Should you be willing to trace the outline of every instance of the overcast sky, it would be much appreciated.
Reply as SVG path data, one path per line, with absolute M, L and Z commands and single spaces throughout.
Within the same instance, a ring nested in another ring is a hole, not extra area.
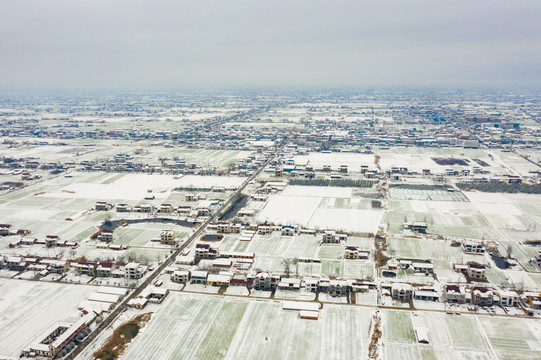
M 75 88 L 171 88 L 202 87 L 321 86 L 537 86 L 541 84 L 541 1 L 505 0 L 402 1 L 278 0 L 230 0 L 156 1 L 118 0 L 16 1 L 0 0 L 0 87 Z

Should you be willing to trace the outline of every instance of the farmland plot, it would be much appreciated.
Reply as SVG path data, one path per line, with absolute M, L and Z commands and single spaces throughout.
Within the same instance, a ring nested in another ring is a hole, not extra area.
M 9 357 L 18 358 L 22 349 L 28 345 L 40 334 L 59 320 L 65 320 L 69 317 L 77 316 L 77 305 L 96 289 L 91 286 L 62 284 L 4 279 L 0 279 L 0 358 Z

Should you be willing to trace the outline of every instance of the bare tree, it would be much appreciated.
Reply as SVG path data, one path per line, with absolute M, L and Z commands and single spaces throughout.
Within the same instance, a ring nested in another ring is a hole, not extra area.
M 284 268 L 284 273 L 288 278 L 290 275 L 291 267 L 292 263 L 292 259 L 288 258 L 283 258 L 281 262 Z
M 506 248 L 507 254 L 507 259 L 511 258 L 513 248 L 511 243 L 509 243 Z

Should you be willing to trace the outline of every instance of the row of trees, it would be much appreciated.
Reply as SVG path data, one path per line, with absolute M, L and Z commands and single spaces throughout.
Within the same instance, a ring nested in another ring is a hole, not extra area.
M 495 193 L 516 193 L 537 194 L 541 194 L 541 186 L 537 185 L 523 184 L 518 184 L 496 183 L 491 182 L 487 183 L 460 182 L 455 185 L 462 190 L 476 190 L 484 192 Z
M 289 185 L 312 186 L 323 186 L 346 187 L 354 187 L 369 188 L 373 186 L 376 181 L 370 180 L 364 180 L 342 179 L 293 179 L 289 180 Z

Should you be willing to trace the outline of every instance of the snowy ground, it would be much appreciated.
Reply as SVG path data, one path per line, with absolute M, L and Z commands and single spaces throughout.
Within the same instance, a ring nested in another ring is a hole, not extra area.
M 280 194 L 271 195 L 262 211 L 257 216 L 258 221 L 282 224 L 297 224 L 310 227 L 323 229 L 327 228 L 349 232 L 376 232 L 384 214 L 383 210 L 366 209 L 356 204 L 361 204 L 360 199 L 352 197 L 352 190 L 347 188 L 319 187 L 289 186 Z
M 154 315 L 141 337 L 131 346 L 123 359 L 161 359 L 180 358 L 203 359 L 357 359 L 365 356 L 368 343 L 369 309 L 336 305 L 325 305 L 319 321 L 300 319 L 298 311 L 285 311 L 281 309 L 281 303 L 277 301 L 238 299 L 220 297 L 179 294 L 171 294 L 158 313 Z
M 30 344 L 35 338 L 57 321 L 70 319 L 78 316 L 77 305 L 97 289 L 91 286 L 60 284 L 45 282 L 37 282 L 22 280 L 0 279 L 0 358 L 18 358 L 23 348 Z
M 516 359 L 538 359 L 541 343 L 540 320 L 522 319 L 466 315 L 449 315 L 444 313 L 426 312 L 391 311 L 384 311 L 384 351 L 386 359 Z M 414 328 L 425 328 L 429 338 L 429 345 L 417 343 Z

